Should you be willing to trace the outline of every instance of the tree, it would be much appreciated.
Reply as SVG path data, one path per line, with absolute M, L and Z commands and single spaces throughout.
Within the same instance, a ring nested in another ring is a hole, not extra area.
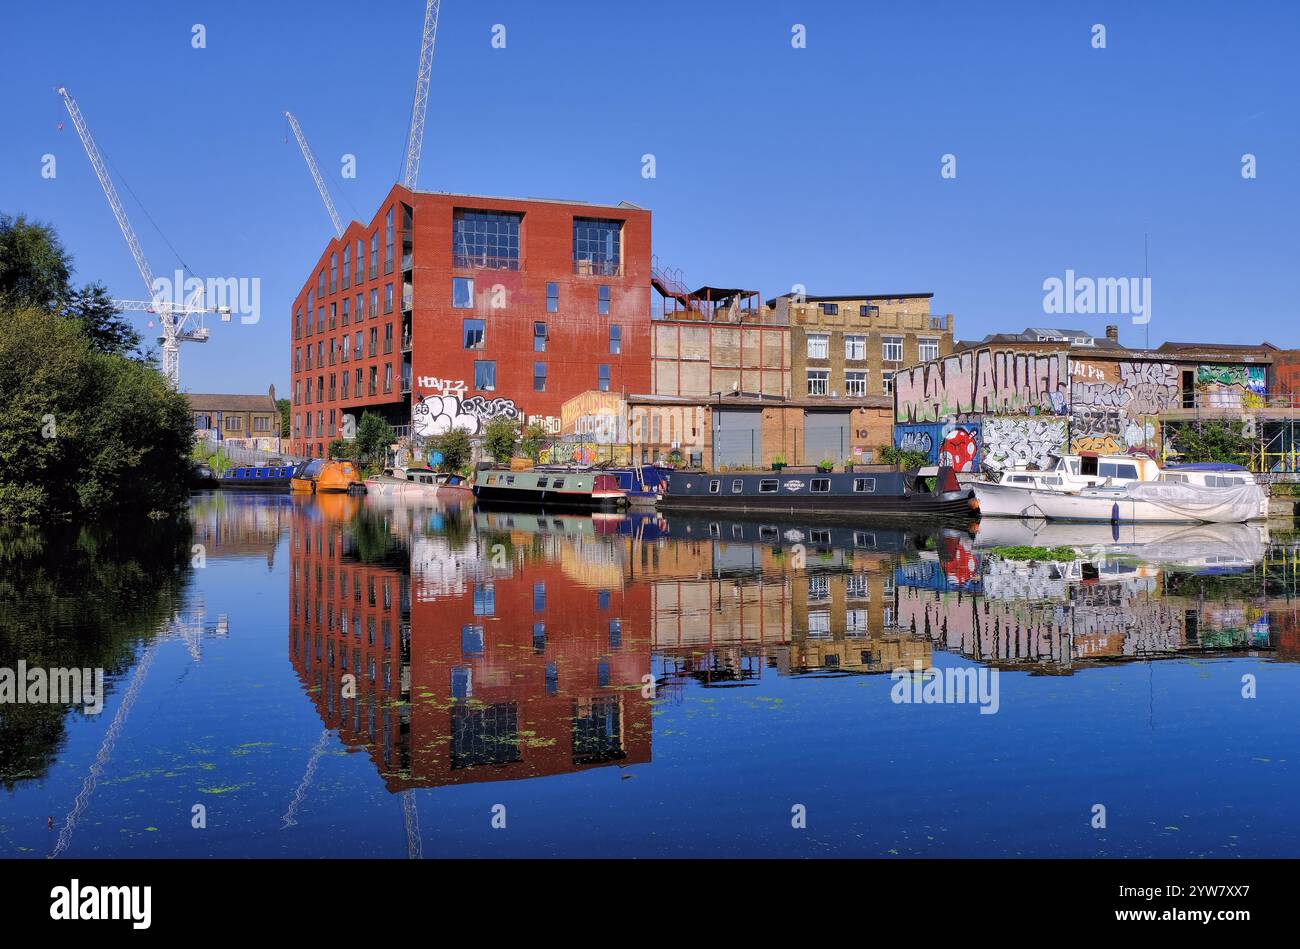
M 363 415 L 357 427 L 354 446 L 358 456 L 358 461 L 364 465 L 376 465 L 382 463 L 389 447 L 396 439 L 395 432 L 391 425 L 380 415 L 367 411 Z
M 931 464 L 928 454 L 924 452 L 911 450 L 904 450 L 888 445 L 881 447 L 879 452 L 881 464 L 894 465 L 903 470 L 911 471 Z
M 80 323 L 92 347 L 101 352 L 131 357 L 144 355 L 140 349 L 142 341 L 141 335 L 122 317 L 102 284 L 94 283 L 71 291 L 64 307 L 64 314 Z
M 1249 460 L 1252 442 L 1241 433 L 1241 423 L 1225 420 L 1212 420 L 1199 422 L 1168 422 L 1165 427 L 1166 440 L 1171 442 L 1177 453 L 1178 461 L 1188 463 L 1215 462 L 1245 465 Z
M 539 425 L 529 425 L 524 428 L 520 444 L 520 448 L 523 452 L 533 463 L 537 464 L 548 437 L 547 432 Z
M 354 443 L 347 441 L 340 437 L 336 437 L 329 443 L 327 453 L 329 458 L 334 459 L 338 459 L 347 458 L 351 453 L 354 447 Z
M 496 416 L 489 421 L 484 432 L 484 448 L 498 464 L 504 465 L 509 463 L 514 454 L 518 439 L 518 426 L 515 420 L 502 416 Z
M 280 435 L 284 438 L 290 437 L 291 431 L 291 400 L 287 398 L 276 399 L 276 403 L 281 415 L 281 420 Z
M 442 455 L 441 468 L 450 471 L 455 471 L 464 467 L 470 459 L 472 451 L 471 441 L 467 433 L 461 429 L 452 429 L 434 438 L 429 442 L 432 450 Z

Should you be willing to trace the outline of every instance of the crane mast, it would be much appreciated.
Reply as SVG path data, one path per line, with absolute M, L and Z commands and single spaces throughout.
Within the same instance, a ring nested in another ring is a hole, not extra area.
M 288 110 L 284 114 L 292 130 L 338 236 L 342 238 L 344 230 L 341 220 L 319 169 L 313 153 L 306 139 L 296 118 Z
M 179 342 L 207 342 L 208 332 L 202 325 L 202 314 L 217 311 L 225 321 L 230 318 L 230 308 L 203 306 L 201 288 L 185 303 L 164 300 L 156 288 L 154 275 L 109 174 L 106 163 L 76 101 L 62 85 L 57 90 L 69 114 L 151 299 L 147 301 L 114 301 L 115 308 L 122 311 L 149 311 L 157 314 L 162 325 L 163 373 L 173 388 L 179 388 Z
M 426 118 L 431 71 L 440 6 L 440 0 L 427 0 L 418 72 L 410 125 L 403 180 L 405 187 L 414 191 L 417 185 Z

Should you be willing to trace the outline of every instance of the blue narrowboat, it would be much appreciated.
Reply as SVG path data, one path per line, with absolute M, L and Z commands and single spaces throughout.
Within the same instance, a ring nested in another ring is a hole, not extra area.
M 293 465 L 275 465 L 271 466 L 240 466 L 227 469 L 218 482 L 221 489 L 270 490 L 283 490 L 288 488 L 297 466 Z

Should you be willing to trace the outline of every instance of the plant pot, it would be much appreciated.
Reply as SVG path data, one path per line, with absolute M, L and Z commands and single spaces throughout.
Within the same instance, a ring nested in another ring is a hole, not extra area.
M 771 467 L 773 471 L 779 472 L 785 467 L 785 463 L 773 463 Z

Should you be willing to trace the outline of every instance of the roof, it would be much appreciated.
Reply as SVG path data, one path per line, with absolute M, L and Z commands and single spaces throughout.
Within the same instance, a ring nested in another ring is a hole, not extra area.
M 893 397 L 885 395 L 870 395 L 859 397 L 839 397 L 832 399 L 814 397 L 792 398 L 745 392 L 728 392 L 720 395 L 716 392 L 706 396 L 682 396 L 647 394 L 630 394 L 625 397 L 627 404 L 729 407 L 782 407 L 834 411 L 849 411 L 856 408 L 894 409 Z
M 446 197 L 511 202 L 547 203 L 623 210 L 646 211 L 646 208 L 625 200 L 620 201 L 616 204 L 594 202 L 578 199 L 493 195 L 438 191 L 420 189 L 412 192 L 416 194 L 426 194 Z
M 1071 347 L 1092 350 L 1122 350 L 1126 349 L 1119 342 L 1104 335 L 1098 336 L 1081 330 L 1054 328 L 1031 327 L 1019 333 L 1000 333 L 990 334 L 979 340 L 958 341 L 954 346 L 955 351 L 984 347 L 991 344 L 1008 343 L 1068 343 Z
M 1239 352 L 1280 351 L 1277 346 L 1266 341 L 1258 344 L 1207 343 L 1189 342 L 1165 342 L 1155 351 L 1164 352 L 1211 351 L 1218 350 Z
M 279 412 L 272 392 L 256 395 L 228 394 L 185 393 L 191 411 L 204 410 L 238 412 L 245 411 L 268 412 Z
M 777 300 L 788 299 L 794 297 L 800 297 L 805 301 L 814 303 L 821 302 L 840 302 L 862 300 L 895 299 L 926 299 L 933 298 L 933 292 L 908 292 L 904 293 L 862 293 L 827 295 L 813 295 L 789 293 L 780 295 L 767 301 L 767 306 L 775 305 Z

